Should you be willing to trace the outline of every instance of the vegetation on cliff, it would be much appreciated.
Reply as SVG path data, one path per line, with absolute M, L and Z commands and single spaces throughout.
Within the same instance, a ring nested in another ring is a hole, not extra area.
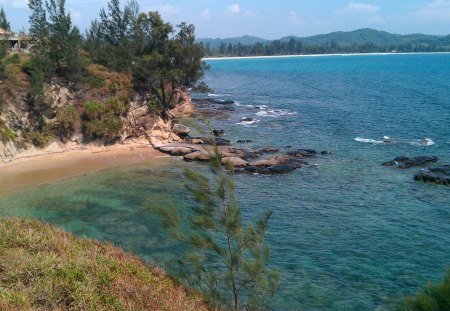
M 135 133 L 131 127 L 137 125 L 130 121 L 127 114 L 131 110 L 146 106 L 147 124 L 139 131 L 151 129 L 150 117 L 156 113 L 165 119 L 169 118 L 168 110 L 178 104 L 179 92 L 193 86 L 203 75 L 203 50 L 201 45 L 195 43 L 195 27 L 182 22 L 177 28 L 163 21 L 158 12 L 140 13 L 137 1 L 129 0 L 123 8 L 118 0 L 110 0 L 84 36 L 73 23 L 65 7 L 65 0 L 30 0 L 30 34 L 33 38 L 28 55 L 12 49 L 6 44 L 0 45 L 0 101 L 1 139 L 24 150 L 31 143 L 41 148 L 52 141 L 81 141 L 85 143 L 96 140 L 106 143 L 113 143 Z M 12 136 L 17 138 L 14 142 Z
M 200 296 L 188 291 L 177 283 L 156 267 L 149 267 L 136 257 L 110 245 L 96 241 L 77 238 L 53 226 L 34 220 L 0 219 L 0 310 L 205 310 L 209 309 Z

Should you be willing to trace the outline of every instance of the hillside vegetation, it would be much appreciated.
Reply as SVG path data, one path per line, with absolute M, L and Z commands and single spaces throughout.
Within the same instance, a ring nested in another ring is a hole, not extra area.
M 208 310 L 208 306 L 202 301 L 200 296 L 189 292 L 156 267 L 149 267 L 136 257 L 110 245 L 96 241 L 78 238 L 51 225 L 34 220 L 10 219 L 0 219 L 0 310 Z
M 255 37 L 245 36 L 238 38 L 214 39 L 198 39 L 197 42 L 202 43 L 208 56 L 247 56 L 270 55 L 309 54 L 340 53 L 364 53 L 387 52 L 397 51 L 398 52 L 443 52 L 450 51 L 450 35 L 444 36 L 417 34 L 399 35 L 367 28 L 348 32 L 341 31 L 307 37 L 303 37 L 289 36 L 271 41 Z

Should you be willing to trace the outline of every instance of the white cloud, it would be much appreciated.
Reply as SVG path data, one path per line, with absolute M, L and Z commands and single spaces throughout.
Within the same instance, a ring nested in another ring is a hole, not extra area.
M 81 12 L 78 11 L 72 8 L 69 8 L 69 13 L 72 20 L 75 24 L 80 23 L 82 20 L 82 16 Z
M 427 4 L 427 7 L 434 8 L 450 7 L 450 0 L 437 0 L 431 3 Z
M 143 7 L 142 10 L 143 12 L 156 11 L 158 11 L 161 15 L 166 16 L 174 15 L 179 13 L 183 10 L 179 7 L 175 6 L 171 4 L 161 4 L 157 6 Z
M 232 14 L 238 14 L 240 11 L 240 7 L 237 3 L 233 4 L 227 7 L 227 12 L 231 13 Z
M 298 14 L 294 11 L 290 11 L 288 15 L 288 19 L 292 25 L 299 26 L 306 24 L 306 21 L 300 18 L 299 18 Z
M 337 11 L 336 13 L 341 14 L 352 14 L 356 13 L 363 14 L 372 14 L 376 13 L 380 11 L 380 7 L 375 5 L 365 3 L 357 2 L 350 2 L 346 7 Z
M 203 19 L 209 19 L 211 18 L 209 9 L 205 9 L 205 11 L 204 9 L 201 15 Z

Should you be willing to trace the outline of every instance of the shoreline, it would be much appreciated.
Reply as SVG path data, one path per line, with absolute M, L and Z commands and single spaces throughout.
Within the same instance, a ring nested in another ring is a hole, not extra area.
M 5 195 L 32 187 L 76 176 L 105 170 L 120 166 L 144 163 L 151 165 L 157 165 L 165 162 L 168 156 L 154 148 L 149 143 L 137 142 L 127 144 L 118 144 L 107 147 L 101 147 L 92 145 L 72 146 L 50 146 L 50 148 L 39 150 L 34 150 L 20 154 L 10 162 L 0 163 L 0 196 Z
M 383 53 L 348 53 L 326 54 L 305 54 L 283 55 L 259 56 L 238 56 L 216 57 L 207 57 L 203 58 L 203 61 L 218 60 L 229 60 L 252 59 L 261 59 L 282 58 L 289 58 L 312 57 L 321 57 L 344 56 L 374 56 L 397 55 L 425 55 L 432 54 L 430 55 L 438 54 L 436 55 L 445 54 L 450 54 L 450 52 L 402 52 L 396 53 L 387 52 Z

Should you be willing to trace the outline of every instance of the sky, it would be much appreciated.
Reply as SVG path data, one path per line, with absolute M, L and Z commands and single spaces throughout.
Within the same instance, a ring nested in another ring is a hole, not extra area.
M 450 0 L 375 0 L 371 1 L 325 0 L 236 0 L 229 1 L 214 0 L 138 0 L 142 12 L 158 10 L 165 20 L 175 25 L 184 21 L 195 25 L 197 38 L 224 38 L 251 35 L 267 39 L 276 39 L 287 35 L 307 36 L 338 31 L 348 31 L 364 28 L 371 28 L 400 34 L 419 33 L 443 35 L 450 34 Z M 66 0 L 66 9 L 71 15 L 73 23 L 83 31 L 89 27 L 91 21 L 97 17 L 101 8 L 106 6 L 109 0 Z M 0 7 L 4 8 L 13 31 L 28 30 L 28 17 L 30 12 L 27 6 L 28 0 L 0 0 Z M 124 6 L 126 0 L 120 0 Z

